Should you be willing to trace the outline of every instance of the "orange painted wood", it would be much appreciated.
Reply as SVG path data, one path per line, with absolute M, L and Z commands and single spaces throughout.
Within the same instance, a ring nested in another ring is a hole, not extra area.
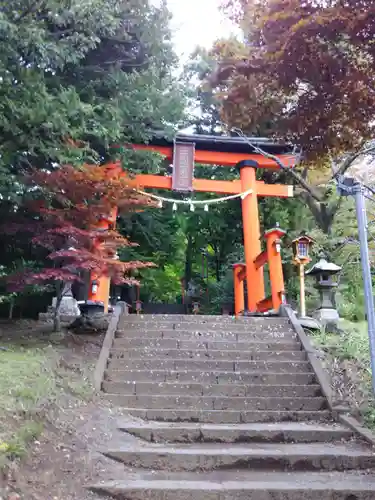
M 282 297 L 284 294 L 284 283 L 282 263 L 281 252 L 278 252 L 276 246 L 277 241 L 281 239 L 285 234 L 285 232 L 277 228 L 264 233 L 265 235 L 268 257 L 271 288 L 272 304 L 275 311 L 279 310 L 282 304 Z
M 257 162 L 260 168 L 268 168 L 278 170 L 278 166 L 274 161 L 257 154 L 230 153 L 226 152 L 218 152 L 199 150 L 195 150 L 195 162 L 203 164 L 213 164 L 221 166 L 227 166 L 232 167 L 245 160 L 253 160 Z M 173 148 L 149 145 L 132 145 L 132 148 L 136 150 L 147 150 L 157 152 L 171 160 L 173 159 Z M 281 159 L 285 166 L 292 166 L 295 162 L 295 157 L 292 155 L 279 155 L 278 157 Z
M 246 270 L 246 274 L 248 294 L 247 293 L 248 310 L 255 313 L 257 309 L 257 304 L 264 296 L 264 277 L 262 268 L 257 269 L 254 263 L 254 261 L 261 252 L 260 231 L 260 227 L 258 206 L 258 202 L 256 192 L 256 169 L 252 167 L 243 167 L 240 171 L 242 193 L 253 189 L 253 193 L 246 196 L 242 201 L 243 232 L 244 238 L 244 247 Z
M 265 250 L 258 255 L 254 261 L 254 264 L 257 270 L 261 268 L 267 263 L 268 259 L 268 255 L 267 250 Z
M 204 179 L 193 179 L 193 186 L 194 190 L 204 192 L 212 192 L 220 194 L 237 194 L 241 193 L 241 184 L 239 180 L 231 181 L 227 181 Z
M 212 192 L 222 194 L 237 194 L 241 193 L 241 184 L 239 180 L 231 181 L 225 181 L 205 179 L 193 179 L 193 185 L 194 191 L 201 192 Z M 141 188 L 151 188 L 172 190 L 172 177 L 168 176 L 163 176 L 148 174 L 138 174 L 135 178 L 137 185 Z
M 89 291 L 89 300 L 100 302 L 103 302 L 104 306 L 104 310 L 107 314 L 108 310 L 110 290 L 110 281 L 111 283 L 110 277 L 102 275 L 100 276 L 96 275 L 92 275 L 92 280 L 98 280 L 98 290 L 94 295 L 91 290 L 91 285 Z
M 238 316 L 244 312 L 245 308 L 244 284 L 243 279 L 240 278 L 240 274 L 244 271 L 244 264 L 233 264 L 234 282 L 234 293 L 235 311 L 235 315 Z
M 150 174 L 137 174 L 134 180 L 139 189 L 148 188 L 162 189 L 171 190 L 172 188 L 172 177 L 168 176 L 162 176 Z
M 193 190 L 199 192 L 212 192 L 220 194 L 238 194 L 242 192 L 241 182 L 238 180 L 230 181 L 226 181 L 206 179 L 193 179 Z M 164 189 L 171 190 L 172 186 L 172 179 L 173 178 L 149 174 L 139 174 L 134 178 L 139 187 L 148 188 Z M 268 197 L 266 196 L 286 198 L 291 196 L 291 190 L 292 186 L 275 184 L 273 185 L 258 181 L 256 184 L 256 192 L 259 197 Z
M 267 184 L 263 182 L 259 181 L 256 183 L 257 189 L 257 193 L 259 197 L 274 197 L 287 198 L 293 196 L 293 186 L 288 185 L 272 184 Z
M 95 272 L 90 272 L 90 283 L 88 295 L 88 299 L 94 301 L 103 302 L 104 306 L 104 310 L 107 314 L 109 304 L 110 286 L 111 280 L 109 276 L 101 275 Z M 115 226 L 118 212 L 118 208 L 114 207 L 108 217 L 102 219 L 97 223 L 96 228 L 104 230 L 109 229 L 110 225 Z M 92 283 L 94 280 L 98 282 L 96 294 L 92 292 Z M 96 241 L 93 243 L 99 248 L 101 244 Z
M 201 192 L 214 192 L 220 194 L 238 194 L 242 192 L 241 181 L 239 180 L 228 181 L 205 179 L 193 179 L 193 185 L 194 191 Z M 172 190 L 172 178 L 169 176 L 163 176 L 151 174 L 138 174 L 133 178 L 129 178 L 132 183 L 134 182 L 139 188 L 150 188 Z M 256 181 L 256 192 L 259 197 L 267 197 L 267 196 L 284 198 L 292 196 L 292 186 L 276 184 L 266 184 L 262 181 Z M 109 173 L 114 172 L 118 173 L 120 169 L 119 164 L 114 163 L 105 165 Z
M 243 281 L 246 279 L 246 267 L 244 264 L 243 267 L 239 273 L 239 275 L 238 275 L 240 280 Z
M 257 311 L 262 313 L 265 312 L 272 310 L 273 306 L 272 296 L 271 296 L 262 300 L 257 303 Z

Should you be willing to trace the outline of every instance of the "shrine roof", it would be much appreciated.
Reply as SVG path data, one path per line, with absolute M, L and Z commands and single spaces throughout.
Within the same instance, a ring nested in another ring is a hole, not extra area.
M 195 150 L 206 151 L 246 154 L 255 153 L 254 149 L 246 140 L 256 145 L 268 153 L 278 155 L 286 154 L 288 155 L 293 154 L 294 149 L 291 144 L 276 142 L 268 138 L 262 137 L 248 137 L 244 138 L 240 137 L 188 134 L 178 133 L 173 140 L 184 143 L 195 143 Z M 174 141 L 166 138 L 160 135 L 155 135 L 149 142 L 149 146 L 166 147 L 173 147 Z

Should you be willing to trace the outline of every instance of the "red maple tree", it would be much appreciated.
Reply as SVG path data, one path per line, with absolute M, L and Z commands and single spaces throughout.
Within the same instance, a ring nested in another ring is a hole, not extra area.
M 374 135 L 373 119 L 375 111 L 375 46 L 373 42 L 375 34 L 375 3 L 371 0 L 303 0 L 221 0 L 233 20 L 244 31 L 245 41 L 239 49 L 226 42 L 217 43 L 215 52 L 219 61 L 219 70 L 212 80 L 223 89 L 222 109 L 224 121 L 230 125 L 238 127 L 250 134 L 256 129 L 257 121 L 262 115 L 268 119 L 273 133 L 285 137 L 302 146 L 306 156 L 314 159 L 357 150 Z
M 79 170 L 68 165 L 51 172 L 36 170 L 26 177 L 26 197 L 22 210 L 15 213 L 14 221 L 9 221 L 6 228 L 7 234 L 15 233 L 29 234 L 32 246 L 46 249 L 45 267 L 38 269 L 25 269 L 8 277 L 8 287 L 14 291 L 19 291 L 30 285 L 50 284 L 55 286 L 57 300 L 55 320 L 55 329 L 59 324 L 59 309 L 66 284 L 81 281 L 82 272 L 91 271 L 98 275 L 110 276 L 114 283 L 132 283 L 137 282 L 131 276 L 132 270 L 152 266 L 152 263 L 136 261 L 122 262 L 117 258 L 117 250 L 122 247 L 133 245 L 115 229 L 113 222 L 105 231 L 100 226 L 100 221 L 113 219 L 114 210 L 127 211 L 135 211 L 150 203 L 148 198 L 139 194 L 134 187 L 134 182 L 119 170 L 107 169 L 100 166 L 83 166 Z

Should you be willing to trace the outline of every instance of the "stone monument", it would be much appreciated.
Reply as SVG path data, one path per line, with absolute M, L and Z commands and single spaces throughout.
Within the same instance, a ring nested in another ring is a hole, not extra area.
M 62 322 L 70 322 L 81 316 L 81 313 L 78 302 L 74 297 L 72 291 L 72 282 L 68 282 L 64 284 L 63 294 L 60 306 L 60 318 Z M 52 298 L 52 303 L 49 307 L 47 313 L 39 313 L 39 320 L 43 321 L 52 322 L 55 314 L 56 307 L 57 301 L 57 297 Z
M 64 288 L 62 294 L 62 298 L 60 306 L 60 316 L 64 316 L 71 317 L 75 318 L 81 315 L 80 309 L 77 300 L 73 297 L 72 288 L 72 282 L 68 282 L 64 284 Z M 54 297 L 52 303 L 52 309 L 56 309 L 57 297 Z

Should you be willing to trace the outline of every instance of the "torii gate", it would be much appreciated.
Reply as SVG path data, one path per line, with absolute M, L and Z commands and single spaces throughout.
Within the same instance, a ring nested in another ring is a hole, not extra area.
M 276 184 L 269 184 L 256 180 L 256 169 L 261 168 L 275 170 L 280 168 L 275 161 L 254 152 L 249 144 L 241 138 L 189 135 L 177 135 L 174 142 L 163 139 L 155 139 L 146 145 L 133 144 L 129 146 L 136 150 L 145 150 L 157 152 L 173 163 L 174 171 L 172 176 L 141 174 L 135 176 L 136 185 L 141 189 L 150 188 L 183 191 L 211 192 L 228 195 L 246 193 L 242 200 L 243 228 L 245 263 L 234 265 L 235 309 L 237 315 L 244 311 L 244 301 L 243 280 L 247 280 L 247 310 L 254 313 L 272 309 L 277 311 L 284 300 L 284 285 L 281 261 L 279 240 L 285 233 L 277 228 L 264 233 L 267 242 L 265 251 L 261 252 L 261 240 L 258 203 L 258 197 L 279 197 L 284 198 L 293 196 L 293 186 Z M 239 168 L 240 179 L 229 181 L 192 178 L 194 163 Z M 274 143 L 267 139 L 249 138 L 249 142 L 255 143 L 265 151 L 274 154 L 288 167 L 294 165 L 295 159 L 289 146 Z M 103 301 L 108 306 L 110 278 L 91 276 L 98 284 L 91 288 L 90 299 Z M 264 298 L 264 287 L 263 266 L 268 262 L 270 266 L 271 297 Z M 105 165 L 109 170 L 120 167 L 120 162 Z M 114 222 L 113 217 L 104 222 L 104 226 Z

